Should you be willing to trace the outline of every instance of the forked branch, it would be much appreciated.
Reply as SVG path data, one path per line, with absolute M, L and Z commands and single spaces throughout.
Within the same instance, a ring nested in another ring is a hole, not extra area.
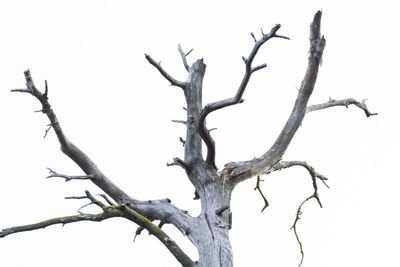
M 95 178 L 93 175 L 77 175 L 75 176 L 71 175 L 67 175 L 58 173 L 53 170 L 49 168 L 47 168 L 49 171 L 49 175 L 45 178 L 53 178 L 58 177 L 56 178 L 61 178 L 65 179 L 65 183 L 66 182 L 73 180 L 89 180 Z
M 253 33 L 252 35 L 255 41 L 255 45 L 247 58 L 243 57 L 243 60 L 245 64 L 245 72 L 241 82 L 235 95 L 232 97 L 219 101 L 207 104 L 203 109 L 200 115 L 198 123 L 198 130 L 200 135 L 205 143 L 207 147 L 207 155 L 206 162 L 215 167 L 215 143 L 209 132 L 206 127 L 206 117 L 212 112 L 220 109 L 226 107 L 237 104 L 243 102 L 242 97 L 250 79 L 252 74 L 257 71 L 266 67 L 266 64 L 262 64 L 255 67 L 252 66 L 253 61 L 259 50 L 268 40 L 274 37 L 279 38 L 290 39 L 287 37 L 276 34 L 280 27 L 280 24 L 276 24 L 267 35 L 262 32 L 262 38 L 257 41 Z

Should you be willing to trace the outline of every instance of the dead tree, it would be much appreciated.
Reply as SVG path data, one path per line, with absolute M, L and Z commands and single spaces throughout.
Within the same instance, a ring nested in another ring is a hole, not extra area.
M 137 235 L 145 229 L 158 238 L 183 266 L 233 266 L 233 254 L 228 234 L 232 224 L 232 215 L 230 207 L 232 192 L 237 185 L 246 180 L 255 177 L 257 181 L 256 189 L 261 193 L 266 208 L 268 203 L 260 188 L 260 176 L 294 166 L 304 167 L 310 174 L 313 193 L 301 203 L 294 218 L 293 229 L 300 247 L 302 262 L 304 256 L 302 246 L 297 234 L 296 227 L 301 214 L 302 207 L 308 200 L 315 199 L 322 208 L 318 193 L 318 182 L 326 183 L 327 178 L 303 161 L 282 161 L 284 154 L 305 116 L 309 112 L 336 106 L 345 106 L 354 105 L 363 110 L 367 117 L 377 114 L 370 112 L 364 102 L 359 102 L 351 98 L 340 100 L 331 100 L 317 105 L 308 105 L 308 101 L 314 89 L 325 46 L 325 39 L 320 32 L 321 11 L 317 11 L 310 26 L 310 45 L 307 69 L 291 113 L 276 140 L 266 152 L 257 158 L 225 164 L 220 171 L 216 165 L 216 145 L 206 124 L 207 117 L 213 112 L 243 102 L 243 95 L 250 79 L 254 73 L 266 67 L 266 64 L 253 66 L 253 62 L 260 48 L 268 41 L 275 38 L 290 39 L 277 33 L 281 25 L 275 25 L 268 34 L 261 31 L 260 37 L 252 33 L 254 46 L 247 57 L 243 57 L 245 69 L 242 80 L 235 94 L 231 97 L 202 106 L 202 82 L 207 68 L 202 58 L 190 65 L 187 60 L 188 53 L 184 52 L 179 45 L 178 49 L 184 66 L 188 73 L 186 81 L 179 80 L 170 75 L 158 62 L 149 55 L 144 56 L 171 85 L 181 88 L 185 97 L 187 118 L 183 121 L 177 121 L 186 125 L 186 138 L 181 140 L 184 145 L 184 158 L 174 158 L 171 164 L 183 168 L 194 188 L 195 193 L 201 204 L 201 214 L 195 217 L 173 205 L 169 199 L 151 200 L 143 201 L 130 196 L 112 182 L 87 155 L 71 142 L 64 133 L 55 113 L 49 103 L 47 82 L 44 92 L 39 91 L 33 81 L 29 71 L 25 71 L 26 88 L 11 90 L 30 94 L 40 101 L 42 107 L 41 111 L 47 116 L 50 121 L 48 130 L 53 129 L 61 146 L 61 150 L 80 167 L 84 174 L 80 176 L 70 176 L 50 170 L 49 177 L 59 177 L 67 180 L 89 180 L 99 187 L 105 194 L 96 197 L 86 190 L 85 195 L 77 198 L 88 199 L 91 204 L 98 206 L 101 212 L 97 214 L 89 214 L 80 212 L 76 215 L 54 218 L 33 224 L 7 228 L 0 231 L 0 237 L 25 231 L 30 231 L 56 224 L 65 224 L 83 221 L 100 221 L 115 217 L 123 217 L 139 225 Z M 198 251 L 199 259 L 191 259 L 161 228 L 161 224 L 170 224 L 174 226 L 194 244 Z M 203 142 L 205 144 L 207 153 L 204 158 L 202 151 Z M 162 223 L 158 226 L 153 222 L 157 220 Z

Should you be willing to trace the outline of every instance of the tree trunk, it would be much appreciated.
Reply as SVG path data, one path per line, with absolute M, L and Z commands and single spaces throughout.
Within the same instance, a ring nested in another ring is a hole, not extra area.
M 220 179 L 217 183 L 212 183 L 205 187 L 204 192 L 200 193 L 202 207 L 202 211 L 200 215 L 196 220 L 195 233 L 196 238 L 195 242 L 199 255 L 199 261 L 197 266 L 233 266 L 233 255 L 229 237 L 229 231 L 231 227 L 231 215 L 229 203 L 230 203 L 231 192 L 230 188 L 225 188 Z

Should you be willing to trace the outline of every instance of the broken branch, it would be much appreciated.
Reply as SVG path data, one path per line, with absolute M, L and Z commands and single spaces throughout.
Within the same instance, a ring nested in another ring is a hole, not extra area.
M 150 55 L 145 54 L 145 57 L 151 65 L 152 65 L 160 72 L 162 76 L 168 80 L 171 84 L 171 85 L 179 87 L 183 89 L 185 89 L 186 85 L 184 82 L 179 81 L 174 78 L 169 74 L 161 67 L 160 63 L 155 61 Z

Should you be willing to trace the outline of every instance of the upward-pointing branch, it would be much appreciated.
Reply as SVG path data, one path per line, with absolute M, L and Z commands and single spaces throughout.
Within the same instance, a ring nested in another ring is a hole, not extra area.
M 322 56 L 325 46 L 325 38 L 320 33 L 321 11 L 318 11 L 315 15 L 310 27 L 310 46 L 307 70 L 298 93 L 297 98 L 292 111 L 284 127 L 274 143 L 268 151 L 259 158 L 254 159 L 242 162 L 233 162 L 226 164 L 223 174 L 227 180 L 231 180 L 234 185 L 244 180 L 260 174 L 266 171 L 276 164 L 282 157 L 300 125 L 305 115 L 308 101 L 314 89 Z
M 206 127 L 206 117 L 212 112 L 222 108 L 237 104 L 243 102 L 242 97 L 252 74 L 257 71 L 266 67 L 266 64 L 262 64 L 253 68 L 252 65 L 254 59 L 262 45 L 266 43 L 270 39 L 274 37 L 288 39 L 290 38 L 282 36 L 276 34 L 280 27 L 280 24 L 276 24 L 267 35 L 262 32 L 262 38 L 257 41 L 253 33 L 252 35 L 255 40 L 255 44 L 252 50 L 247 58 L 242 57 L 245 64 L 245 72 L 240 85 L 235 95 L 229 98 L 215 102 L 207 104 L 203 109 L 200 115 L 198 125 L 199 133 L 205 143 L 207 147 L 207 155 L 206 162 L 211 165 L 215 167 L 215 143 Z

